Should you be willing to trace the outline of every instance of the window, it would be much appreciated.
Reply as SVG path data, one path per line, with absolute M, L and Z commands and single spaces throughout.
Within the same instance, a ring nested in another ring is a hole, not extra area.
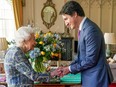
M 0 0 L 0 37 L 6 37 L 7 40 L 10 41 L 14 39 L 14 35 L 16 28 L 15 23 L 13 10 L 11 1 L 13 0 Z

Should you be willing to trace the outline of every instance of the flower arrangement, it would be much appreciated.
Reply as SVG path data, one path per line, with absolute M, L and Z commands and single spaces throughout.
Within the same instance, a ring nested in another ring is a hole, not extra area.
M 31 61 L 32 65 L 32 66 L 36 72 L 45 72 L 46 70 L 46 68 L 43 63 L 48 62 L 48 60 L 52 60 L 58 58 L 56 59 L 61 58 L 61 53 L 65 52 L 65 48 L 64 50 L 63 45 L 64 45 L 61 41 L 61 39 L 60 34 L 54 33 L 53 33 L 49 31 L 50 32 L 44 33 L 43 32 L 37 33 L 39 32 L 35 33 L 35 38 L 37 43 L 34 49 L 35 50 L 30 51 L 29 54 L 29 60 Z

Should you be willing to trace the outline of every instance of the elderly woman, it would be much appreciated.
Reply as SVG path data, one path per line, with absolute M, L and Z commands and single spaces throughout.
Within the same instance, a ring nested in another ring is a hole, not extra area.
M 15 39 L 16 43 L 16 46 L 9 48 L 6 53 L 4 63 L 5 71 L 6 75 L 6 79 L 8 86 L 9 87 L 33 87 L 34 81 L 39 79 L 44 75 L 48 75 L 46 74 L 38 73 L 33 70 L 30 63 L 28 59 L 26 58 L 25 53 L 31 51 L 29 50 L 33 50 L 35 45 L 36 45 L 34 34 L 34 32 L 32 28 L 28 27 L 21 27 L 17 30 Z

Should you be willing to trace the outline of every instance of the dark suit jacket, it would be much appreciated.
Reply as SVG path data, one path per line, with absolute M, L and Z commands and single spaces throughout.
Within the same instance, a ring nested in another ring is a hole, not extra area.
M 108 82 L 108 77 L 107 68 L 110 69 L 108 64 L 107 64 L 105 52 L 105 46 L 103 34 L 98 26 L 93 22 L 87 18 L 84 23 L 82 27 L 82 30 L 81 30 L 79 39 L 78 44 L 78 52 L 77 59 L 71 63 L 70 67 L 71 69 L 71 73 L 76 73 L 81 72 L 82 76 L 82 86 L 85 87 L 108 87 L 109 81 Z

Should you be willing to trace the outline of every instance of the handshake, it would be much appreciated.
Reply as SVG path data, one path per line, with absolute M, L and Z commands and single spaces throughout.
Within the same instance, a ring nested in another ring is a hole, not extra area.
M 68 66 L 64 67 L 62 67 L 64 66 L 60 67 L 50 73 L 51 75 L 51 77 L 58 76 L 58 77 L 62 77 L 67 74 L 70 73 L 69 68 Z

